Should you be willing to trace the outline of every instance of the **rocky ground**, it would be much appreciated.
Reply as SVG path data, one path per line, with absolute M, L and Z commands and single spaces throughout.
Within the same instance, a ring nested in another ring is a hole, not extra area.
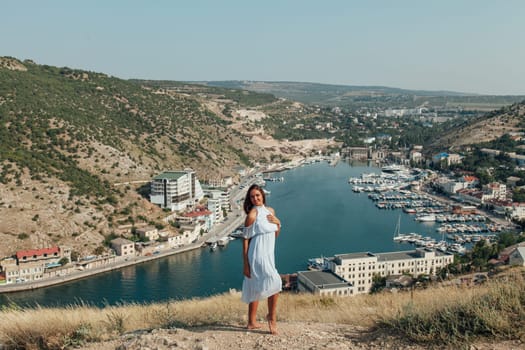
M 288 322 L 279 324 L 279 335 L 270 335 L 266 326 L 259 330 L 248 331 L 240 325 L 230 325 L 207 327 L 196 327 L 188 329 L 158 329 L 150 331 L 143 331 L 123 335 L 117 340 L 100 343 L 93 343 L 81 349 L 98 350 L 107 350 L 172 349 L 210 350 L 217 349 L 225 350 L 238 349 L 286 349 L 290 350 L 301 349 L 309 350 L 326 349 L 378 350 L 387 349 L 419 350 L 428 349 L 458 349 L 460 346 L 420 345 L 404 341 L 383 332 L 372 332 L 366 329 L 348 325 L 304 322 Z M 507 342 L 481 343 L 467 346 L 463 348 L 482 350 L 498 350 L 525 349 L 525 343 L 506 341 Z

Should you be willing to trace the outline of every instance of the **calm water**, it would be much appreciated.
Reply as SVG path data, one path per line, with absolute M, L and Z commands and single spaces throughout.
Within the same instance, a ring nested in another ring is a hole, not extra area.
M 401 231 L 425 233 L 436 238 L 440 238 L 436 233 L 434 224 L 416 222 L 413 217 L 398 210 L 378 210 L 365 193 L 354 193 L 347 181 L 350 176 L 358 176 L 364 172 L 378 172 L 377 168 L 362 166 L 354 166 L 341 162 L 334 168 L 323 162 L 287 171 L 279 174 L 285 178 L 285 182 L 268 182 L 266 188 L 272 192 L 267 198 L 267 204 L 275 209 L 283 224 L 282 232 L 276 243 L 276 264 L 280 273 L 290 273 L 306 269 L 307 258 L 364 251 L 381 252 L 413 249 L 411 245 L 394 243 L 392 239 L 399 215 L 401 214 Z M 212 252 L 204 248 L 111 272 L 59 286 L 12 294 L 0 295 L 0 305 L 14 302 L 20 305 L 32 305 L 37 304 L 45 306 L 64 305 L 83 303 L 100 306 L 111 304 L 135 302 L 146 302 L 203 297 L 227 291 L 231 288 L 240 289 L 242 282 L 242 267 L 241 240 L 234 240 L 226 247 Z

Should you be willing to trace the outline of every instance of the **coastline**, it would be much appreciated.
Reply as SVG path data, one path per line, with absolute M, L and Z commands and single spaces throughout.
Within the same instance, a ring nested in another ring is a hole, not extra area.
M 243 216 L 235 216 L 232 220 L 228 220 L 218 225 L 215 230 L 213 229 L 208 233 L 199 238 L 197 242 L 181 247 L 167 249 L 155 254 L 148 256 L 138 256 L 132 257 L 103 266 L 81 271 L 80 270 L 61 276 L 23 283 L 8 284 L 0 285 L 0 294 L 5 293 L 13 293 L 27 291 L 54 286 L 94 276 L 100 274 L 136 265 L 181 253 L 201 248 L 206 245 L 207 240 L 228 236 L 237 227 L 241 224 L 244 218 Z
M 76 270 L 73 272 L 36 281 L 0 285 L 0 294 L 4 294 L 28 291 L 60 285 L 112 271 L 156 260 L 173 255 L 201 248 L 207 245 L 208 242 L 215 241 L 221 238 L 226 237 L 242 224 L 244 220 L 244 214 L 241 208 L 235 203 L 243 197 L 244 192 L 236 186 L 232 191 L 231 200 L 232 210 L 223 222 L 218 224 L 207 233 L 203 234 L 196 242 L 181 247 L 171 248 L 159 251 L 159 253 L 146 256 L 138 256 L 130 257 L 110 263 L 106 265 L 85 270 Z M 250 184 L 255 180 L 254 173 L 249 173 L 241 183 L 245 181 Z M 301 164 L 293 163 L 297 166 Z

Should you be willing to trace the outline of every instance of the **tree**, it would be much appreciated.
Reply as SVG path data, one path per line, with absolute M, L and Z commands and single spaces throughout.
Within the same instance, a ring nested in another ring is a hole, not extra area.
M 71 254 L 71 261 L 78 261 L 80 256 L 79 252 L 75 251 L 72 251 Z
M 372 285 L 370 290 L 370 294 L 378 293 L 383 290 L 386 286 L 386 277 L 383 277 L 378 274 L 374 274 L 372 280 Z
M 63 266 L 69 263 L 69 259 L 66 257 L 64 257 L 62 258 L 57 262 L 62 266 Z
M 105 251 L 105 247 L 103 246 L 99 246 L 95 248 L 93 252 L 96 255 L 102 255 Z

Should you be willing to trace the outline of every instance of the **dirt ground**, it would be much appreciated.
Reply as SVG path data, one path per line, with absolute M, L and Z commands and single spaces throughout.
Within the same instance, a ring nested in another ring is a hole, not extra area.
M 398 350 L 451 349 L 457 349 L 457 346 L 432 345 L 423 345 L 411 343 L 382 332 L 375 332 L 348 325 L 304 322 L 279 323 L 279 335 L 270 335 L 266 325 L 259 330 L 247 331 L 242 325 L 229 325 L 209 327 L 198 327 L 187 329 L 159 329 L 123 335 L 117 340 L 100 343 L 93 343 L 81 348 L 91 350 L 104 350 L 115 349 L 124 350 L 147 349 L 193 349 L 197 350 L 230 349 L 285 349 L 290 350 L 301 349 L 316 350 L 320 349 L 355 350 L 381 350 L 385 349 Z M 525 349 L 525 344 L 520 342 L 507 341 L 497 343 L 486 342 L 467 345 L 465 349 L 492 350 Z

